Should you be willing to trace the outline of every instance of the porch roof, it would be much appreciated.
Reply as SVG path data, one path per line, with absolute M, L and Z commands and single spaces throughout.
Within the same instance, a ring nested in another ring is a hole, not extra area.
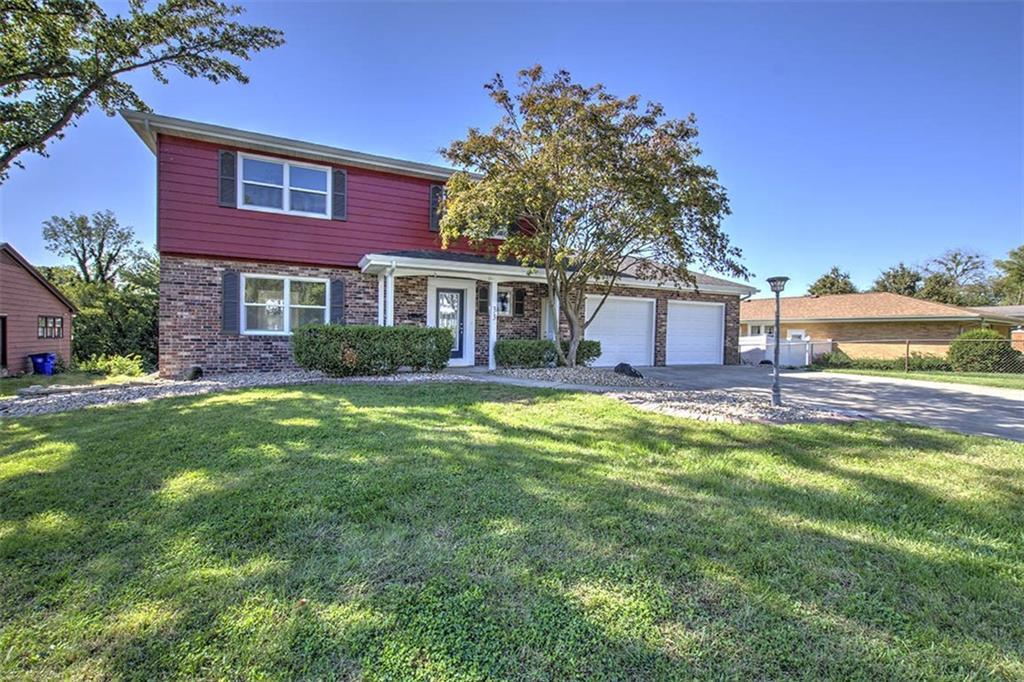
M 481 254 L 463 253 L 445 250 L 403 250 L 366 254 L 360 261 L 359 266 L 362 271 L 369 274 L 383 274 L 390 271 L 397 276 L 433 276 L 466 277 L 487 281 L 523 281 L 546 282 L 546 277 L 541 269 L 527 268 L 512 260 L 500 261 L 495 257 Z M 617 284 L 624 287 L 664 289 L 668 290 L 679 289 L 742 296 L 747 296 L 757 292 L 757 288 L 701 273 L 693 273 L 696 280 L 696 286 L 640 279 L 626 275 L 620 277 Z

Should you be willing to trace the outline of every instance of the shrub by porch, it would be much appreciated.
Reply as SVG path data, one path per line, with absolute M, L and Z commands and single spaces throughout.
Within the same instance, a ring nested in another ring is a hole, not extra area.
M 294 333 L 292 341 L 295 361 L 305 369 L 321 371 L 332 376 L 348 376 L 393 374 L 401 367 L 409 367 L 417 371 L 421 370 L 438 371 L 448 364 L 453 342 L 451 331 L 446 328 L 407 326 L 384 327 L 369 325 L 323 325 L 315 324 L 300 328 Z

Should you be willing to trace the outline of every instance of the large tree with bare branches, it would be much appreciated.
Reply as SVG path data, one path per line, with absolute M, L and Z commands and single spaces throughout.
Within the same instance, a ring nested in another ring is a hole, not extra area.
M 248 82 L 238 62 L 248 60 L 252 53 L 283 44 L 283 34 L 274 28 L 246 25 L 234 20 L 244 9 L 212 0 L 166 0 L 148 10 L 144 0 L 130 0 L 126 14 L 109 15 L 94 0 L 0 0 L 0 157 L 0 183 L 25 152 L 45 154 L 48 144 L 94 105 L 111 115 L 121 108 L 148 109 L 124 76 L 139 70 L 148 70 L 160 83 L 168 83 L 168 74 L 175 71 L 191 78 L 203 78 L 215 83 L 226 81 Z
M 477 244 L 512 226 L 497 252 L 500 259 L 513 259 L 528 267 L 544 269 L 550 294 L 557 297 L 569 327 L 568 353 L 558 350 L 561 360 L 572 366 L 585 329 L 620 278 L 627 273 L 647 279 L 695 284 L 690 268 L 696 266 L 742 277 L 748 274 L 720 225 L 729 212 L 726 193 L 712 167 L 700 163 L 695 116 L 671 120 L 658 103 L 641 103 L 639 96 L 615 97 L 600 84 L 585 86 L 574 82 L 565 70 L 549 75 L 539 65 L 519 73 L 517 93 L 510 92 L 500 74 L 484 87 L 501 111 L 500 121 L 487 133 L 474 128 L 441 152 L 459 171 L 447 182 L 440 233 L 445 244 L 462 236 Z M 585 302 L 588 292 L 603 295 L 587 317 Z

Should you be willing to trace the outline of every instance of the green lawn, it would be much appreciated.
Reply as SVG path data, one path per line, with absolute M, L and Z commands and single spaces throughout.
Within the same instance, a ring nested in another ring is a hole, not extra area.
M 40 375 L 28 375 L 0 378 L 0 396 L 14 396 L 20 389 L 35 385 L 49 386 L 60 385 L 89 385 L 113 383 L 123 383 L 127 381 L 143 381 L 144 377 L 109 376 L 80 372 L 66 372 L 50 376 Z
M 1024 445 L 893 424 L 746 426 L 708 424 L 649 414 L 600 396 L 489 385 L 288 386 L 0 422 L 0 678 L 413 679 L 951 679 L 1024 678 Z
M 910 372 L 885 370 L 837 369 L 828 369 L 824 371 L 832 372 L 873 376 L 883 376 L 937 382 L 970 384 L 996 387 L 1024 389 L 1024 374 L 934 372 L 914 371 Z

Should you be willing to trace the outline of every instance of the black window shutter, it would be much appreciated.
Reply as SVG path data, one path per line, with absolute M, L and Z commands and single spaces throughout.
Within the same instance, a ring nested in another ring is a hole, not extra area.
M 233 208 L 237 207 L 237 174 L 236 156 L 235 152 L 226 150 L 219 150 L 219 205 L 225 207 L 229 207 Z
M 332 213 L 331 218 L 334 220 L 343 221 L 347 220 L 347 171 L 340 169 L 334 169 L 332 173 Z
M 526 289 L 514 289 L 513 296 L 513 316 L 521 317 L 525 315 L 525 309 Z
M 222 332 L 229 334 L 238 334 L 240 330 L 240 277 L 238 272 L 232 271 L 225 271 L 222 276 Z
M 333 279 L 330 283 L 330 323 L 341 325 L 345 324 L 344 302 L 345 298 L 345 281 L 341 279 Z
M 429 228 L 431 232 L 439 232 L 439 225 L 441 217 L 441 210 L 443 203 L 444 191 L 444 187 L 440 185 L 430 185 L 430 215 Z
M 489 293 L 487 288 L 477 288 L 477 309 L 478 313 L 487 314 L 489 307 Z

